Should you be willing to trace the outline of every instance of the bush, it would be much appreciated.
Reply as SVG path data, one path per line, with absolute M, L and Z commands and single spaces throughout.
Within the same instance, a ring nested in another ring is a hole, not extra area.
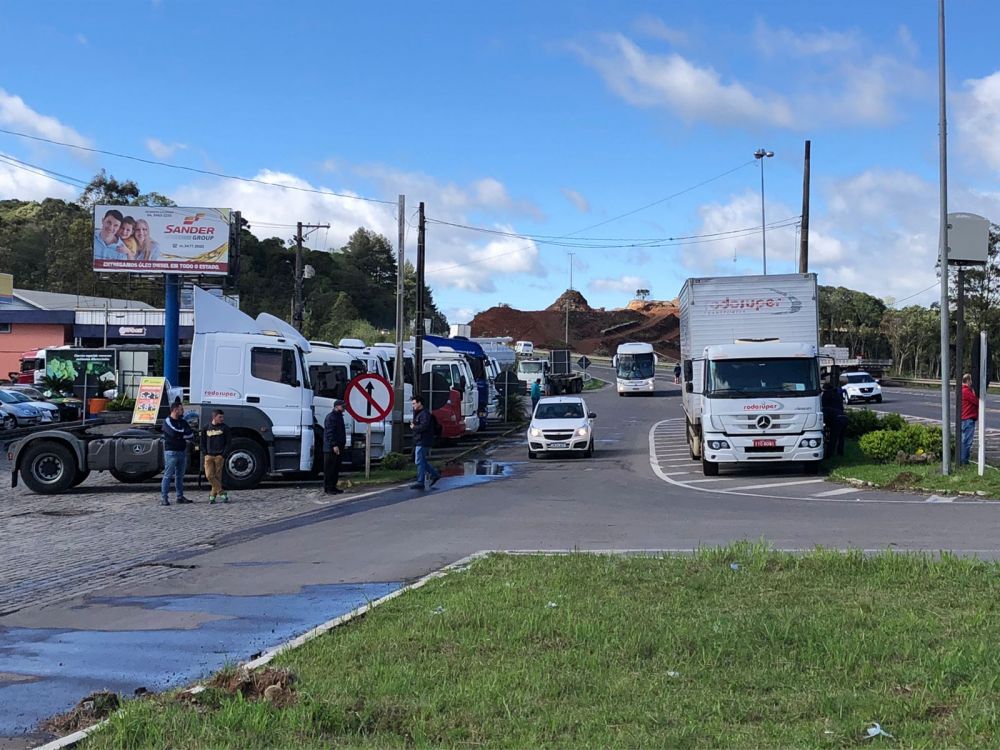
M 895 460 L 899 452 L 911 455 L 918 453 L 927 453 L 934 454 L 938 452 L 941 439 L 941 429 L 937 427 L 926 427 L 922 425 L 908 424 L 899 430 L 887 429 L 872 431 L 862 436 L 858 445 L 866 457 L 882 463 L 887 463 Z
M 383 458 L 381 463 L 382 467 L 388 470 L 397 470 L 406 468 L 409 463 L 407 456 L 401 453 L 395 452 L 388 452 Z
M 904 429 L 907 425 L 907 423 L 903 417 L 897 413 L 890 413 L 882 416 L 879 421 L 879 429 L 885 430 L 898 431 Z
M 878 414 L 870 409 L 865 409 L 861 410 L 851 410 L 847 412 L 848 421 L 846 432 L 846 436 L 850 438 L 859 438 L 867 434 L 880 429 Z
M 109 401 L 106 407 L 108 411 L 133 411 L 135 404 L 135 400 L 129 397 L 124 393 Z

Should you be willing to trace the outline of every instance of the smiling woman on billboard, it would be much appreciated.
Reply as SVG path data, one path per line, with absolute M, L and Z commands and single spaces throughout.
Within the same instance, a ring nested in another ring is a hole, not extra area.
M 230 209 L 147 206 L 95 206 L 95 219 L 93 268 L 101 272 L 169 273 L 199 275 L 228 273 Z M 130 214 L 127 218 L 122 212 L 123 207 Z

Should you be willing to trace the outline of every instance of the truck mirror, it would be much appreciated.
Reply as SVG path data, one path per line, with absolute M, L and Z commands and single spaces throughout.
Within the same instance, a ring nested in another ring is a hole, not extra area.
M 617 355 L 616 355 L 612 357 L 611 366 L 617 368 L 618 359 Z
M 688 393 L 693 393 L 693 383 L 689 381 L 685 383 L 685 391 Z

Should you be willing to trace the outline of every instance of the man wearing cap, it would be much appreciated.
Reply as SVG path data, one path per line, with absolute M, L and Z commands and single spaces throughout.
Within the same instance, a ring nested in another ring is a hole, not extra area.
M 329 494 L 340 494 L 344 491 L 337 488 L 340 467 L 346 445 L 346 430 L 343 413 L 344 409 L 344 401 L 337 398 L 334 402 L 333 408 L 324 421 L 323 445 L 324 451 L 324 493 Z

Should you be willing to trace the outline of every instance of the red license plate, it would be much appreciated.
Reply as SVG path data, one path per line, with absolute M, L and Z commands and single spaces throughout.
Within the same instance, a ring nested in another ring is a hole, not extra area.
M 753 447 L 776 447 L 776 439 L 753 439 Z

